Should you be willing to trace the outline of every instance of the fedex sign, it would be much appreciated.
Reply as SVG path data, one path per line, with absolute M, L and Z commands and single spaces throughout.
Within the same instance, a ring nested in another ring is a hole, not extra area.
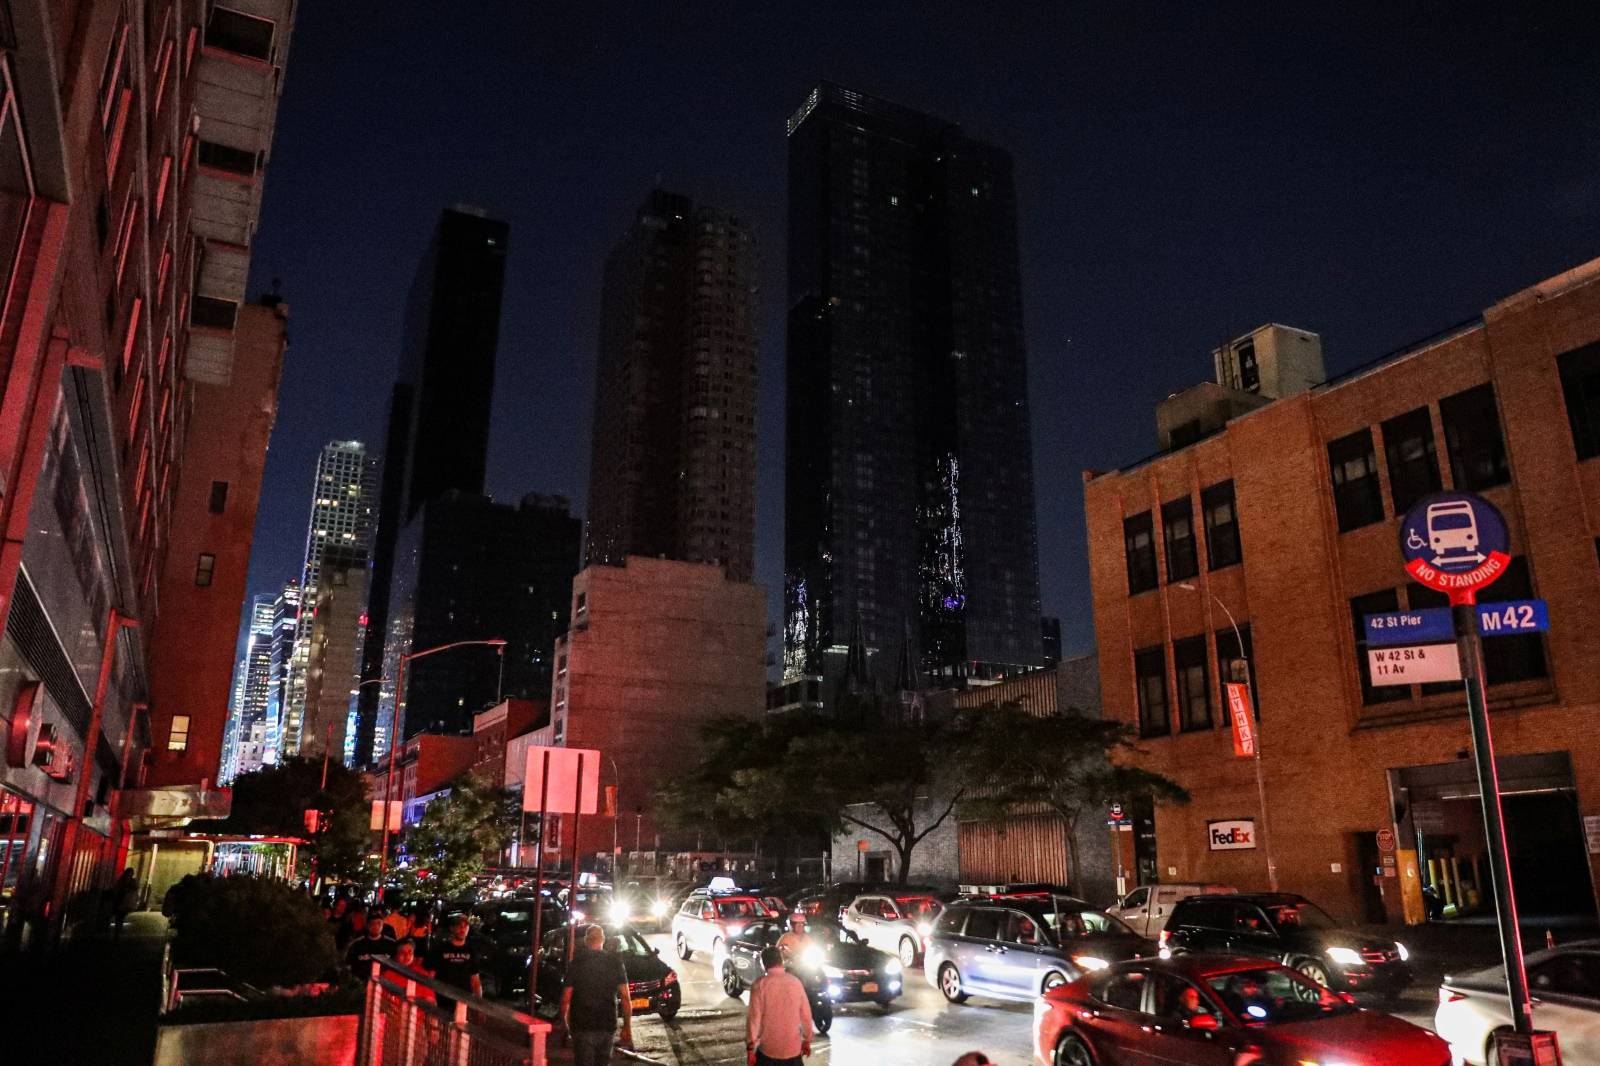
M 1222 821 L 1211 821 L 1207 823 L 1208 846 L 1211 851 L 1255 849 L 1257 845 L 1254 819 L 1235 819 Z

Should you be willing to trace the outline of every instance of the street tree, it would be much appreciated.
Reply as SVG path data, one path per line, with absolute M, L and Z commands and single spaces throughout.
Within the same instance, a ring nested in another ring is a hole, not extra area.
M 302 837 L 311 840 L 311 848 L 302 851 L 302 857 L 315 859 L 319 876 L 340 879 L 357 876 L 368 845 L 369 807 L 363 778 L 337 761 L 312 758 L 290 757 L 275 765 L 235 777 L 229 818 L 195 823 L 194 831 L 255 835 Z M 320 811 L 326 817 L 315 834 L 307 830 L 306 810 Z M 326 768 L 326 787 L 321 783 Z
M 1076 711 L 1043 715 L 1033 714 L 1014 701 L 975 708 L 963 714 L 959 758 L 981 777 L 983 785 L 968 791 L 961 801 L 962 814 L 977 818 L 1002 818 L 1024 804 L 1041 806 L 1063 819 L 1071 885 L 1078 886 L 1081 869 L 1076 830 L 1086 812 L 1098 818 L 1111 804 L 1147 799 L 1160 803 L 1187 804 L 1190 793 L 1165 776 L 1128 764 L 1124 759 L 1138 751 L 1132 731 L 1121 722 L 1087 717 Z
M 403 843 L 411 861 L 412 881 L 408 889 L 449 899 L 464 893 L 487 864 L 487 857 L 495 855 L 508 845 L 520 814 L 519 805 L 502 789 L 496 789 L 468 772 L 452 782 L 448 794 L 429 803 L 418 823 L 404 831 Z

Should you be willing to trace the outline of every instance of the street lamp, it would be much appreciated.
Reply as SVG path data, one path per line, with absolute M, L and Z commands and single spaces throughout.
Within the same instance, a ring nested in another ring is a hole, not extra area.
M 465 646 L 489 646 L 496 647 L 503 659 L 503 650 L 508 641 L 504 639 L 488 639 L 456 641 L 413 652 L 403 653 L 399 657 L 389 740 L 388 762 L 382 816 L 383 834 L 380 854 L 379 893 L 383 892 L 383 880 L 386 874 L 390 828 L 390 805 L 392 798 L 396 751 L 398 744 L 398 723 L 400 704 L 404 696 L 405 670 L 409 661 Z
M 1263 747 L 1260 722 L 1256 721 L 1253 763 L 1258 791 L 1261 822 L 1260 836 L 1265 857 L 1270 892 L 1278 892 L 1277 870 L 1271 846 L 1268 820 L 1267 796 L 1262 765 Z M 1244 684 L 1250 697 L 1250 710 L 1254 713 L 1253 687 L 1250 682 L 1249 662 L 1237 621 L 1225 603 L 1208 589 L 1202 589 L 1190 582 L 1177 582 L 1176 587 L 1188 591 L 1201 593 L 1222 610 L 1234 632 L 1238 658 L 1229 665 L 1238 673 L 1237 665 L 1242 664 L 1242 678 L 1235 678 Z

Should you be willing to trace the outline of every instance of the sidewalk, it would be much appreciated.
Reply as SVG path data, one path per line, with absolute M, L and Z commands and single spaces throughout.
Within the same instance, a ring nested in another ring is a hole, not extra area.
M 108 934 L 79 938 L 45 959 L 29 955 L 0 957 L 0 1009 L 8 1062 L 71 1064 L 75 1066 L 146 1066 L 153 1062 L 157 1019 L 161 997 L 161 968 L 167 933 L 167 920 L 155 911 L 131 914 L 121 940 L 113 941 Z

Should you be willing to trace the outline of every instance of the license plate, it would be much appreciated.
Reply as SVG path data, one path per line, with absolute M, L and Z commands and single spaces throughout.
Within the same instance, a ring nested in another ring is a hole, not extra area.
M 871 994 L 877 992 L 879 989 L 879 985 L 874 982 L 866 982 L 861 985 L 861 992 L 864 994 Z
M 649 1009 L 651 1000 L 647 997 L 639 997 L 631 999 L 631 1008 L 637 1010 L 644 1010 Z

